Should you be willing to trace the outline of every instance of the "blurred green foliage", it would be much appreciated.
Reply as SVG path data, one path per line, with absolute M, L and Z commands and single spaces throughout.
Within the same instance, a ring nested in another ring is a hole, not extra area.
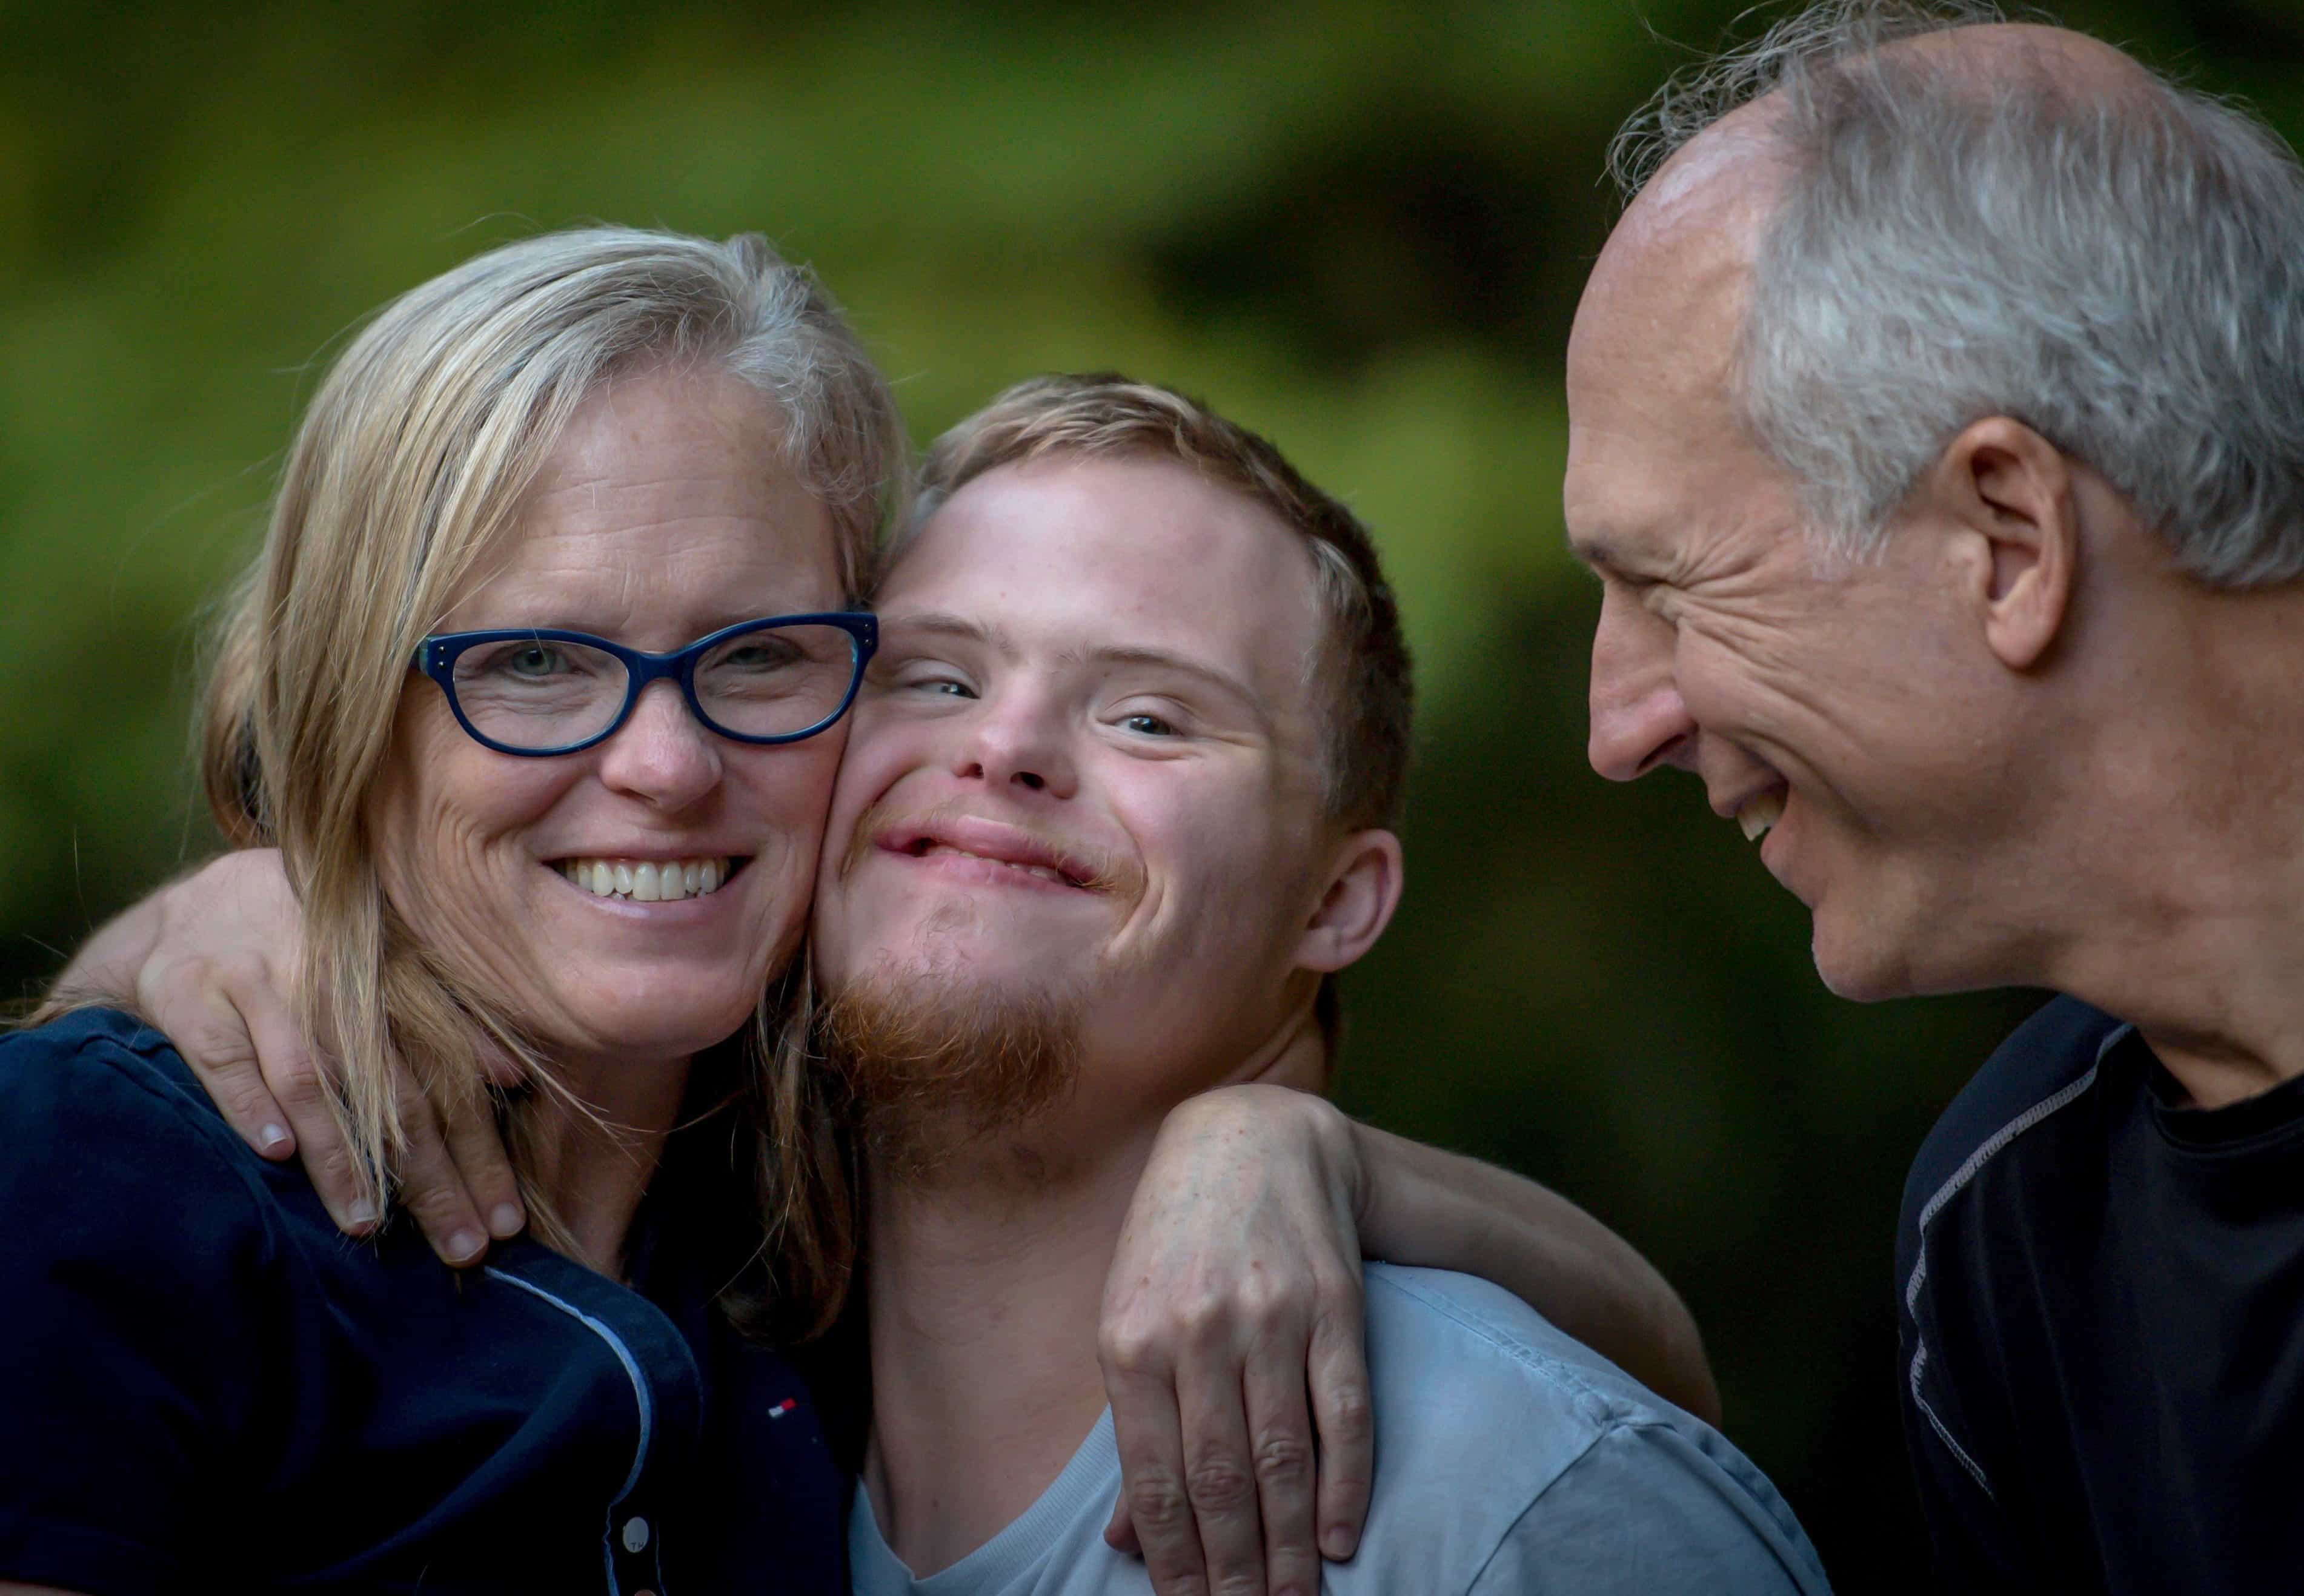
M 1733 1434 L 1784 1487 L 1846 1590 L 1914 1589 L 1922 1562 L 1894 1414 L 1890 1243 L 1902 1170 L 1932 1117 L 2024 1002 L 2009 995 L 1859 1009 L 1825 995 L 1808 965 L 1805 920 L 1684 782 L 1609 790 L 1583 766 L 1583 654 L 1596 595 L 1561 550 L 1562 349 L 1579 285 L 1614 210 L 1598 175 L 1607 134 L 1665 70 L 1722 40 L 1741 0 L 993 6 L 473 4 L 0 5 L 0 994 L 27 992 L 105 915 L 212 845 L 183 759 L 199 617 L 254 545 L 278 456 L 326 354 L 368 309 L 494 241 L 593 217 L 716 234 L 760 229 L 822 270 L 884 359 L 923 442 L 1008 381 L 1039 369 L 1115 367 L 1188 387 L 1271 435 L 1378 528 L 1423 665 L 1423 747 L 1409 838 L 1412 891 L 1396 931 L 1353 982 L 1347 1102 L 1399 1129 L 1493 1156 L 1555 1183 L 1624 1230 L 1679 1282 L 1708 1331 Z M 2292 138 L 2304 127 L 2304 23 L 2292 0 L 2087 0 L 2066 14 L 2210 88 L 2249 95 Z

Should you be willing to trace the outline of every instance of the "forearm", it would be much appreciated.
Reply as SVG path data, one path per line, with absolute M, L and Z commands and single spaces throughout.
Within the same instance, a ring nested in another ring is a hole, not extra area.
M 1719 1422 L 1719 1398 L 1696 1322 L 1669 1282 L 1631 1246 L 1575 1204 L 1537 1183 L 1491 1165 L 1356 1124 L 1352 1128 L 1366 1176 L 1360 1226 L 1364 1252 L 1402 1264 L 1449 1269 L 1489 1279 L 1528 1302 L 1563 1330 L 1596 1349 L 1672 1402 L 1711 1423 Z
M 92 1001 L 114 1006 L 133 1007 L 140 973 L 153 950 L 161 931 L 162 915 L 158 891 L 141 899 L 101 926 L 78 950 L 49 988 L 44 1001 L 47 1005 Z

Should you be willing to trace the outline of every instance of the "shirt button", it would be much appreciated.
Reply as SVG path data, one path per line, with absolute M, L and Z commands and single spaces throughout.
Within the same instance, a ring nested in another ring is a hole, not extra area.
M 622 1530 L 621 1538 L 623 1546 L 627 1552 L 636 1554 L 646 1549 L 650 1537 L 650 1527 L 645 1518 L 637 1516 L 627 1520 Z

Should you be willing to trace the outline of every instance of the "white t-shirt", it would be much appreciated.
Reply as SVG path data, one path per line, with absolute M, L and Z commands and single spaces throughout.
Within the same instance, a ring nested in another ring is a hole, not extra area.
M 1324 1564 L 1323 1591 L 1336 1596 L 1661 1596 L 1671 1592 L 1822 1596 L 1829 1588 L 1814 1550 L 1784 1500 L 1755 1466 L 1710 1427 L 1664 1401 L 1497 1287 L 1464 1275 L 1373 1263 L 1366 1267 L 1368 1338 L 1377 1448 L 1372 1504 L 1360 1551 L 1349 1564 Z M 852 1588 L 858 1596 L 1143 1596 L 1152 1589 L 1140 1560 L 1110 1550 L 1101 1536 L 1122 1480 L 1108 1410 L 1055 1481 L 1023 1515 L 966 1558 L 925 1580 L 914 1580 L 881 1537 L 865 1490 L 855 1490 L 849 1524 Z

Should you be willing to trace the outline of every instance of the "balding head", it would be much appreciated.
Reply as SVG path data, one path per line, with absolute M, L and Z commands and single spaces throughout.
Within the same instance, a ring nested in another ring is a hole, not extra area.
M 1979 5 L 1837 0 L 1668 89 L 1618 143 L 1614 164 L 1634 197 L 1596 264 L 1570 338 L 1566 519 L 1572 545 L 1606 582 L 1592 659 L 1592 762 L 1625 779 L 1666 764 L 1698 773 L 1718 811 L 1767 836 L 1763 859 L 1815 909 L 1819 964 L 1839 990 L 1872 995 L 2015 979 L 2020 951 L 2046 933 L 2024 885 L 2038 873 L 2043 838 L 2091 835 L 2099 722 L 2132 716 L 2135 682 L 2176 677 L 2200 656 L 2156 614 L 2213 629 L 2219 590 L 2297 583 L 2304 563 L 2304 175 L 2285 147 L 2231 108 L 2169 85 L 2109 46 L 2059 29 L 2008 24 Z
M 2254 586 L 2304 575 L 2304 177 L 2287 147 L 2240 111 L 2168 83 L 2111 45 L 2062 28 L 2007 22 L 1973 0 L 1833 0 L 1780 23 L 1758 42 L 1674 80 L 1618 137 L 1611 164 L 1632 200 L 1595 269 L 1571 347 L 1571 366 L 1623 333 L 1719 380 L 1743 430 L 1800 480 L 1819 534 L 1851 551 L 1872 546 L 1919 474 L 1963 426 L 1995 413 L 2019 418 L 2113 483 L 2167 538 L 2181 566 L 2215 586 Z

